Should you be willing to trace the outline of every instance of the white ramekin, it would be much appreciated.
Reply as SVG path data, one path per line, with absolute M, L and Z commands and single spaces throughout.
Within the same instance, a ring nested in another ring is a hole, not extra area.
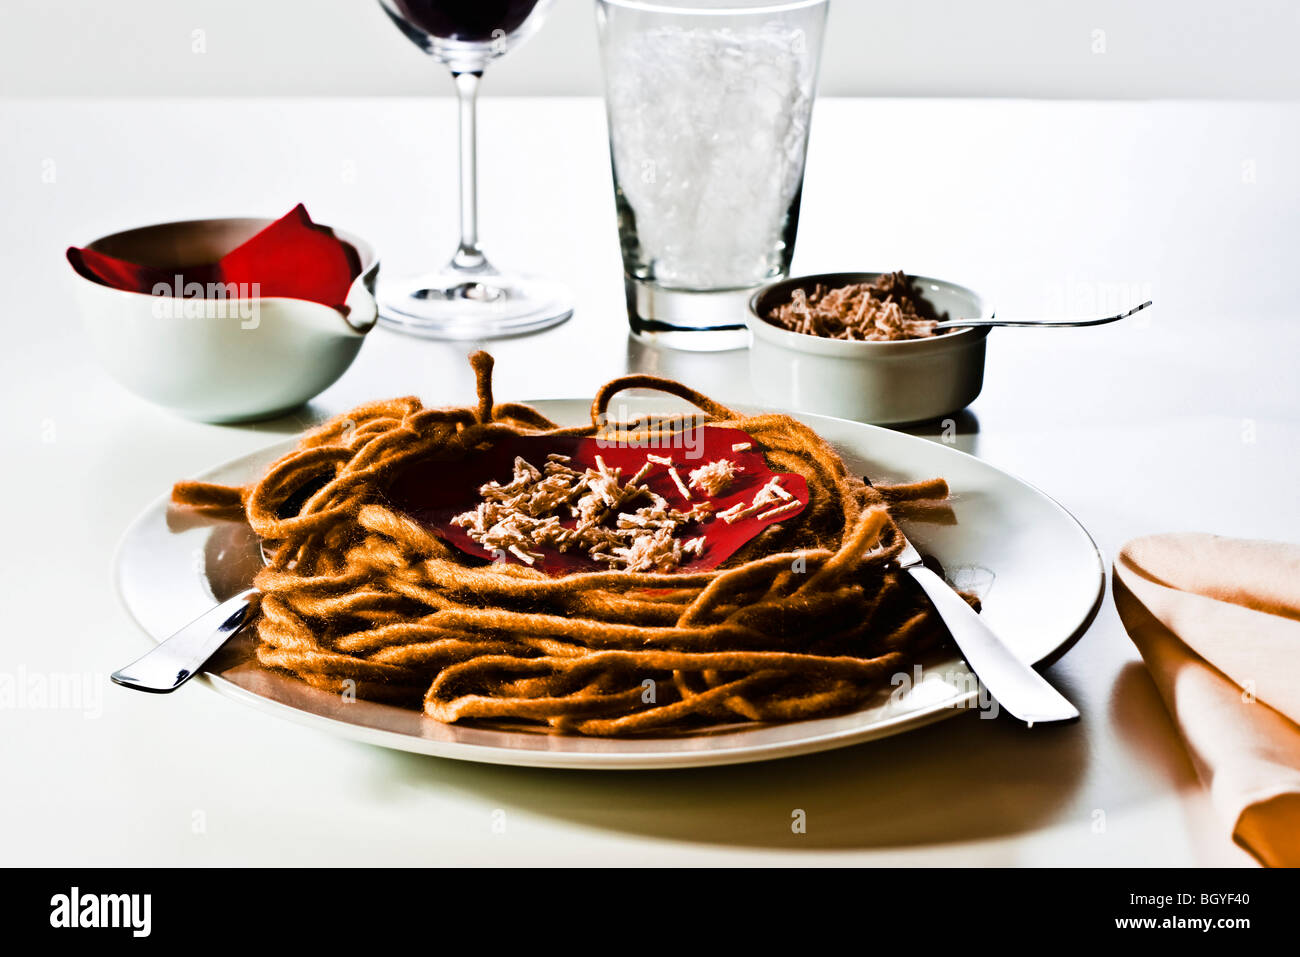
M 379 263 L 370 245 L 338 230 L 335 234 L 358 252 L 362 272 L 349 289 L 346 314 L 320 303 L 281 297 L 188 299 L 116 289 L 72 268 L 74 287 L 87 336 L 100 363 L 118 383 L 142 398 L 192 419 L 208 422 L 237 422 L 269 417 L 289 411 L 328 388 L 350 366 L 378 315 L 373 294 Z M 231 218 L 167 223 L 111 234 L 88 244 L 90 248 L 125 260 L 172 269 L 213 262 L 272 223 L 271 219 Z
M 987 327 L 964 329 L 930 338 L 888 342 L 846 341 L 787 331 L 761 318 L 777 305 L 787 303 L 795 289 L 811 290 L 817 284 L 831 288 L 875 280 L 881 273 L 861 272 L 821 274 L 794 278 L 767 285 L 751 296 L 747 321 L 752 334 L 750 365 L 752 386 L 761 404 L 879 424 L 902 424 L 935 419 L 960 410 L 976 398 L 982 387 Z M 966 287 L 920 275 L 914 279 L 940 314 L 947 312 L 951 318 L 991 318 L 991 311 L 978 295 Z

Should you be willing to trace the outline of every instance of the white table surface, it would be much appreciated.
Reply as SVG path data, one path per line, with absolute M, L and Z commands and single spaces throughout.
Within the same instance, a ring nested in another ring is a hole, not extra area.
M 114 544 L 132 517 L 175 480 L 261 446 L 364 399 L 411 392 L 437 402 L 467 401 L 473 393 L 464 348 L 374 332 L 347 376 L 295 416 L 255 427 L 188 423 L 126 394 L 92 364 L 72 305 L 63 248 L 130 225 L 212 215 L 280 215 L 301 199 L 317 219 L 367 236 L 398 272 L 444 258 L 454 244 L 454 112 L 450 100 L 159 101 L 0 101 L 0 253 L 6 345 L 0 353 L 0 472 L 8 545 L 0 554 L 6 620 L 0 630 L 0 672 L 12 681 L 87 675 L 84 708 L 51 709 L 0 700 L 0 862 L 7 864 L 843 864 L 1146 865 L 1250 864 L 1226 837 L 1108 595 L 1095 625 L 1049 675 L 1084 712 L 1077 726 L 1029 729 L 968 714 L 890 740 L 778 763 L 678 772 L 612 774 L 511 769 L 435 760 L 342 741 L 252 712 L 196 683 L 167 698 L 112 687 L 106 675 L 146 646 L 116 601 L 108 570 Z M 1149 294 L 1157 306 L 1128 324 L 1078 331 L 994 331 L 984 392 L 958 423 L 957 445 L 1044 488 L 1083 521 L 1109 558 L 1132 535 L 1183 529 L 1300 541 L 1300 512 L 1294 505 L 1300 414 L 1294 263 L 1300 248 L 1300 105 L 823 100 L 815 117 L 794 272 L 890 267 L 962 280 L 986 292 L 1003 315 L 1093 307 Z M 649 350 L 627 339 L 602 110 L 599 100 L 486 100 L 481 111 L 482 231 L 492 255 L 569 281 L 578 311 L 563 328 L 495 345 L 498 397 L 588 396 L 604 380 L 634 368 L 680 377 L 726 400 L 753 401 L 745 352 L 705 356 Z M 792 809 L 807 811 L 807 834 L 791 833 Z

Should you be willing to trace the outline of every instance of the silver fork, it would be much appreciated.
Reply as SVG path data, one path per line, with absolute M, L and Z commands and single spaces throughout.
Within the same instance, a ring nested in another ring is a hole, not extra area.
M 258 590 L 251 588 L 240 592 L 210 609 L 144 654 L 110 676 L 113 683 L 137 690 L 161 694 L 175 691 L 193 676 L 232 637 L 240 630 L 249 618 L 249 610 Z M 290 518 L 298 514 L 309 499 L 324 486 L 325 480 L 319 477 L 306 483 L 283 501 L 276 510 L 279 518 Z M 264 542 L 259 542 L 259 549 L 264 565 L 271 562 Z
M 256 589 L 247 589 L 209 610 L 129 664 L 112 674 L 111 679 L 114 683 L 137 690 L 158 693 L 169 693 L 177 689 L 202 668 L 205 663 L 245 624 L 252 599 L 257 593 Z
M 903 536 L 904 548 L 897 558 L 900 567 L 908 572 L 925 593 L 948 629 L 967 663 L 1000 706 L 1031 727 L 1036 723 L 1068 721 L 1079 718 L 1079 712 L 1067 699 L 1030 666 L 1017 657 L 965 600 L 936 573 L 924 565 L 917 549 Z

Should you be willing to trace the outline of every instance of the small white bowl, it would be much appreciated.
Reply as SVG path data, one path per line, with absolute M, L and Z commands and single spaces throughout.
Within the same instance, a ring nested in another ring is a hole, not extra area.
M 283 414 L 325 390 L 350 366 L 378 315 L 373 292 L 379 264 L 370 245 L 338 230 L 335 234 L 357 250 L 362 270 L 346 297 L 347 315 L 320 303 L 282 297 L 180 298 L 115 289 L 72 268 L 81 317 L 96 356 L 110 375 L 128 390 L 149 401 L 195 420 L 218 423 L 248 421 Z M 270 218 L 228 218 L 167 223 L 111 234 L 88 244 L 91 249 L 129 261 L 175 270 L 216 261 L 273 222 Z
M 818 284 L 831 288 L 875 280 L 881 273 L 862 272 L 822 274 L 788 279 L 763 287 L 750 299 L 747 323 L 751 331 L 750 367 L 753 390 L 763 404 L 883 425 L 911 423 L 938 418 L 960 410 L 976 398 L 982 387 L 987 327 L 958 330 L 930 338 L 882 342 L 838 340 L 788 331 L 763 319 L 775 306 L 789 302 L 795 289 L 810 291 Z M 962 286 L 929 277 L 913 277 L 928 301 L 952 318 L 991 318 L 991 313 L 977 294 Z

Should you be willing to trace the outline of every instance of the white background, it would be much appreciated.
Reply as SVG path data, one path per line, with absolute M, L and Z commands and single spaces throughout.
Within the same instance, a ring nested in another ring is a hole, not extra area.
M 1300 35 L 1300 4 L 1293 0 L 915 0 L 882 4 L 871 0 L 833 0 L 822 74 L 822 92 L 828 95 L 1113 98 L 1292 98 L 1300 96 L 1300 73 L 1293 59 Z M 7 0 L 0 23 L 0 94 L 28 96 L 61 95 L 194 96 L 447 94 L 451 86 L 389 22 L 374 0 Z M 592 0 L 559 0 L 539 35 L 494 66 L 484 93 L 514 95 L 595 94 L 601 91 Z

